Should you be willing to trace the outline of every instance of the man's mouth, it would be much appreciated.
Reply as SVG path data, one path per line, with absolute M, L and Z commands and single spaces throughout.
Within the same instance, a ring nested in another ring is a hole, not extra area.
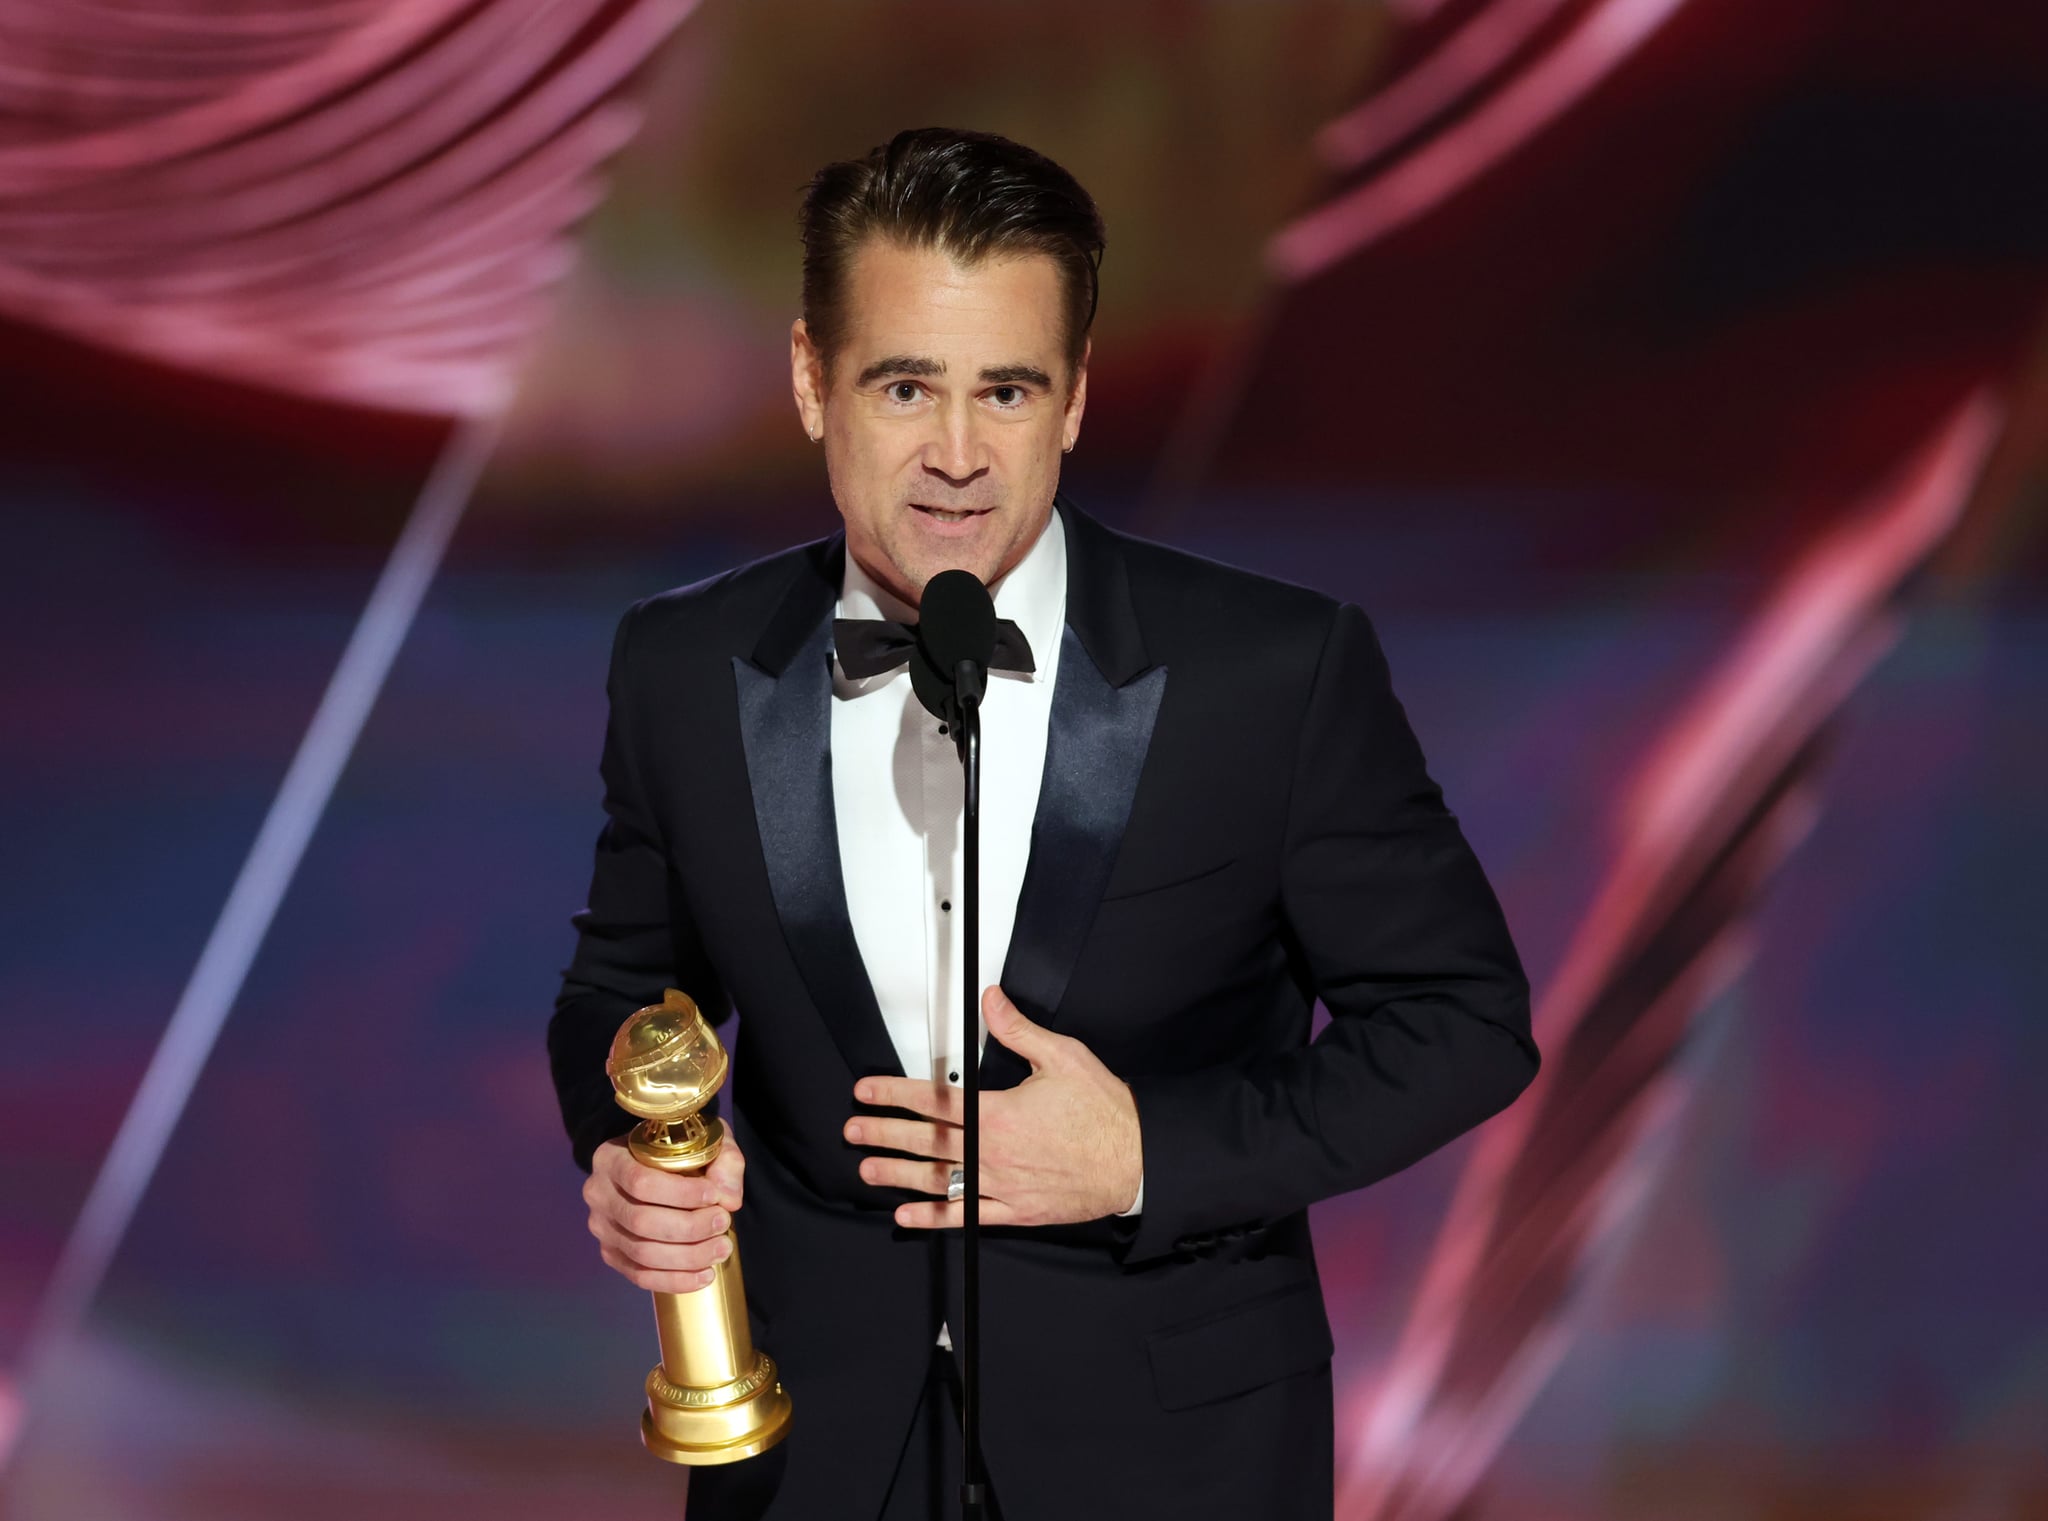
M 948 509 L 920 503 L 910 503 L 915 509 L 942 523 L 957 523 L 986 512 L 991 509 Z

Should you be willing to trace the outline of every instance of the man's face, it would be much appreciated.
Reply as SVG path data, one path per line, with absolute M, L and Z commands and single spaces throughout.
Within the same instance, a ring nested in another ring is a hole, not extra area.
M 806 431 L 822 432 L 831 490 L 845 522 L 848 551 L 876 579 L 914 606 L 929 578 L 948 568 L 965 568 L 987 583 L 1007 572 L 1027 552 L 1050 516 L 1063 449 L 1077 436 L 1085 400 L 1086 354 L 1071 383 L 1064 354 L 1062 290 L 1053 259 L 1035 254 L 960 266 L 946 253 L 871 238 L 850 262 L 845 293 L 846 333 L 828 385 L 802 319 L 792 325 L 792 380 Z

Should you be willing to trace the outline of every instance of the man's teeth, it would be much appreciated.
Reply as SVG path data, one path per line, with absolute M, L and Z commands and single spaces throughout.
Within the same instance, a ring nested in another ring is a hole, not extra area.
M 951 511 L 927 506 L 920 509 L 943 522 L 954 523 L 972 515 L 969 511 Z

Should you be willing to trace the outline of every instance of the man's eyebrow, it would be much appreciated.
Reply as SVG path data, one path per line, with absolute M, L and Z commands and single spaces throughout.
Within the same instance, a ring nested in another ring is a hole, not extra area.
M 1039 368 L 1026 364 L 1013 364 L 983 369 L 979 372 L 979 379 L 986 384 L 1002 384 L 1031 383 L 1048 390 L 1052 389 L 1050 377 Z
M 863 388 L 877 380 L 890 376 L 940 376 L 946 373 L 946 363 L 928 356 L 903 354 L 890 356 L 871 363 L 860 372 L 855 382 L 856 388 Z M 1036 366 L 1020 363 L 984 368 L 979 372 L 980 383 L 992 385 L 1029 383 L 1050 391 L 1052 383 L 1046 372 Z
M 945 374 L 944 362 L 927 356 L 907 355 L 894 355 L 875 361 L 861 371 L 855 383 L 856 387 L 863 387 L 878 379 L 888 375 L 934 376 Z

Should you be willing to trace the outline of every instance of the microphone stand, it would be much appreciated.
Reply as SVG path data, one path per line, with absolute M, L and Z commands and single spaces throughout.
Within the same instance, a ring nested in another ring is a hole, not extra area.
M 964 862 L 963 1033 L 963 1336 L 961 1340 L 963 1471 L 962 1514 L 966 1521 L 982 1521 L 986 1514 L 987 1484 L 980 1445 L 979 1316 L 979 974 L 978 965 L 979 905 L 980 699 L 986 687 L 986 670 L 964 659 L 956 670 L 957 745 L 964 772 L 963 847 Z

